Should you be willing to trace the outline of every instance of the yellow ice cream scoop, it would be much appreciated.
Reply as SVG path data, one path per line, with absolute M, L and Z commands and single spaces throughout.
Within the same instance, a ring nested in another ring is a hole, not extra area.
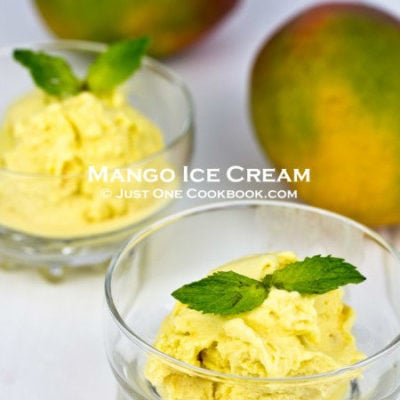
M 100 96 L 89 92 L 84 92 L 64 99 L 48 95 L 41 91 L 36 91 L 15 102 L 9 110 L 0 133 L 0 165 L 13 174 L 3 174 L 0 183 L 0 220 L 3 225 L 25 232 L 45 236 L 58 236 L 67 237 L 100 233 L 133 223 L 146 217 L 161 207 L 164 201 L 155 199 L 151 194 L 152 188 L 168 186 L 162 182 L 131 182 L 91 180 L 88 174 L 89 168 L 125 168 L 162 150 L 164 146 L 163 135 L 159 128 L 143 115 L 128 104 L 125 94 L 119 91 Z M 151 168 L 158 171 L 169 166 L 162 156 L 140 165 L 141 170 Z M 129 198 L 117 195 L 123 191 L 149 192 L 146 198 Z M 104 196 L 105 190 L 115 196 Z
M 2 165 L 10 171 L 34 174 L 59 175 L 85 174 L 90 166 L 98 167 L 106 165 L 110 168 L 127 166 L 156 152 L 160 151 L 164 146 L 162 133 L 156 125 L 130 105 L 124 92 L 120 90 L 103 95 L 99 95 L 89 92 L 83 92 L 77 95 L 65 98 L 51 96 L 42 91 L 36 91 L 23 97 L 12 104 L 5 116 L 1 137 L 4 142 L 0 154 Z
M 265 300 L 257 307 L 249 311 L 231 315 L 220 315 L 198 311 L 178 301 L 171 313 L 163 322 L 154 345 L 159 350 L 179 360 L 194 366 L 228 374 L 249 377 L 274 378 L 285 378 L 316 375 L 356 363 L 366 357 L 358 350 L 351 330 L 354 319 L 354 311 L 343 302 L 343 290 L 339 288 L 322 294 L 303 295 L 298 292 L 281 289 L 271 286 Z M 246 385 L 233 385 L 223 381 L 212 381 L 172 368 L 153 355 L 146 364 L 145 375 L 164 400 L 246 400 L 250 398 Z M 252 387 L 251 398 L 257 400 L 343 400 L 353 375 L 315 384 L 311 387 L 305 384 L 260 386 L 258 392 Z M 248 256 L 231 262 L 212 272 L 232 271 L 258 281 L 297 261 L 296 256 L 290 252 Z
M 162 198 L 155 198 L 152 193 L 153 188 L 164 189 L 174 187 L 178 182 L 167 183 L 157 179 L 135 179 L 127 181 L 110 178 L 102 179 L 90 176 L 90 170 L 98 171 L 105 168 L 111 172 L 121 169 L 134 171 L 152 169 L 155 175 L 169 165 L 161 151 L 165 148 L 163 133 L 157 125 L 131 105 L 129 98 L 130 92 L 119 87 L 139 66 L 148 42 L 146 38 L 116 43 L 100 54 L 89 67 L 85 78 L 75 76 L 70 66 L 64 59 L 41 52 L 35 52 L 28 49 L 18 49 L 14 51 L 14 59 L 29 69 L 33 79 L 39 88 L 35 91 L 16 100 L 6 112 L 0 131 L 0 224 L 17 231 L 47 238 L 68 238 L 100 234 L 120 229 L 145 219 L 163 206 L 166 201 Z

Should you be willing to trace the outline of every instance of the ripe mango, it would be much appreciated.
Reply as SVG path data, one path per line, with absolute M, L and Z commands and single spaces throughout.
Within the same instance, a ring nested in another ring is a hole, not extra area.
M 48 27 L 61 38 L 91 40 L 103 42 L 109 42 L 121 39 L 146 35 L 151 36 L 152 42 L 150 53 L 158 57 L 164 57 L 179 52 L 197 41 L 215 26 L 239 1 L 237 0 L 82 0 L 34 0 L 37 7 Z
M 311 168 L 311 182 L 291 183 L 301 198 L 310 204 L 338 212 L 370 225 L 400 224 L 400 22 L 384 11 L 361 4 L 329 3 L 308 9 L 287 22 L 268 39 L 257 55 L 251 74 L 250 101 L 251 115 L 256 134 L 262 147 L 271 161 L 279 168 Z

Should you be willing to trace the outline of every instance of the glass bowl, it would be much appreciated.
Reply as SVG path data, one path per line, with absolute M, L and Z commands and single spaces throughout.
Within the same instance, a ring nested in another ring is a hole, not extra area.
M 163 214 L 172 201 L 166 192 L 180 187 L 182 166 L 190 162 L 192 152 L 193 130 L 193 109 L 190 95 L 183 81 L 167 68 L 151 58 L 145 58 L 140 69 L 122 86 L 129 103 L 159 127 L 163 133 L 165 145 L 162 150 L 136 162 L 120 167 L 132 171 L 149 171 L 148 178 L 134 178 L 128 183 L 115 181 L 111 183 L 98 178 L 101 169 L 95 169 L 82 175 L 62 173 L 58 175 L 19 173 L 0 166 L 0 265 L 11 268 L 24 266 L 39 267 L 51 277 L 58 277 L 68 268 L 103 265 L 122 242 L 134 232 Z M 32 81 L 27 70 L 12 59 L 13 48 L 2 48 L 0 52 L 0 76 L 2 91 L 0 98 L 0 114 L 4 115 L 12 102 L 34 89 Z M 93 59 L 105 49 L 104 45 L 90 42 L 72 41 L 56 41 L 50 43 L 16 46 L 61 56 L 68 60 L 76 73 L 83 77 Z M 123 190 L 126 198 L 124 205 L 133 212 L 102 222 L 96 222 L 82 229 L 71 222 L 79 209 L 76 194 L 84 196 L 90 206 L 96 202 L 96 208 L 107 209 L 111 201 L 118 208 L 118 197 Z M 91 186 L 89 201 L 81 188 Z M 167 170 L 164 179 L 159 176 L 163 170 Z M 136 197 L 128 193 L 139 193 Z M 159 190 L 155 195 L 153 189 Z M 171 174 L 175 175 L 171 182 Z
M 138 233 L 114 256 L 105 281 L 106 306 L 105 319 L 106 349 L 110 364 L 118 383 L 118 399 L 160 400 L 156 390 L 145 377 L 145 365 L 151 357 L 193 383 L 193 389 L 199 380 L 210 382 L 216 387 L 226 385 L 232 393 L 228 398 L 217 397 L 221 400 L 240 400 L 249 398 L 259 400 L 392 400 L 400 398 L 400 292 L 397 287 L 400 280 L 400 260 L 398 255 L 380 236 L 364 226 L 344 217 L 319 209 L 287 202 L 248 201 L 220 203 L 204 206 L 178 213 L 155 223 Z M 345 302 L 355 309 L 356 317 L 353 332 L 359 349 L 367 355 L 366 359 L 353 365 L 319 375 L 269 379 L 230 375 L 192 366 L 164 354 L 153 347 L 161 322 L 172 309 L 175 302 L 170 293 L 185 284 L 202 278 L 214 268 L 246 255 L 286 250 L 293 250 L 301 258 L 318 254 L 340 257 L 357 266 L 367 280 L 359 285 L 345 286 Z M 211 400 L 215 397 L 200 397 L 195 390 L 187 397 L 172 400 Z M 321 388 L 339 388 L 340 390 L 325 396 Z

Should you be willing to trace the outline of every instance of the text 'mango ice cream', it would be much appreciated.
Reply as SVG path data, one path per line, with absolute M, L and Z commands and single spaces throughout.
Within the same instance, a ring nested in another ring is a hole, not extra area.
M 317 295 L 302 295 L 295 291 L 282 290 L 272 287 L 266 300 L 258 307 L 250 311 L 230 316 L 224 316 L 199 312 L 179 302 L 162 324 L 154 346 L 163 352 L 179 360 L 195 366 L 229 374 L 252 377 L 279 378 L 312 375 L 334 370 L 359 361 L 365 357 L 357 348 L 351 330 L 354 319 L 354 311 L 342 301 L 343 292 L 341 288 Z M 176 370 L 153 355 L 148 361 L 144 372 L 163 400 L 263 400 L 342 400 L 354 376 L 337 378 L 328 382 L 322 381 L 312 385 L 277 385 L 262 386 L 237 384 L 233 385 L 227 381 L 213 381 Z M 297 260 L 292 252 L 249 256 L 229 263 L 221 267 L 216 271 L 233 271 L 257 280 Z
M 162 206 L 164 202 L 149 195 L 144 199 L 120 198 L 105 195 L 105 191 L 116 194 L 122 190 L 150 190 L 167 185 L 162 182 L 89 182 L 88 171 L 90 166 L 98 168 L 105 166 L 111 169 L 128 167 L 162 169 L 168 165 L 161 155 L 139 165 L 140 161 L 164 149 L 163 134 L 157 126 L 129 104 L 125 92 L 115 87 L 117 83 L 105 77 L 101 70 L 103 82 L 93 73 L 93 90 L 76 88 L 67 81 L 63 92 L 49 93 L 46 86 L 23 97 L 10 106 L 0 129 L 0 166 L 3 170 L 0 181 L 0 223 L 13 229 L 42 236 L 67 237 L 101 233 L 128 225 L 145 218 Z M 38 52 L 30 65 L 31 71 L 42 58 L 48 63 L 39 66 L 42 68 L 54 68 L 51 57 Z M 91 85 L 89 69 L 88 82 L 76 85 Z M 126 42 L 121 50 L 129 49 L 130 43 Z M 135 58 L 127 52 L 125 57 Z

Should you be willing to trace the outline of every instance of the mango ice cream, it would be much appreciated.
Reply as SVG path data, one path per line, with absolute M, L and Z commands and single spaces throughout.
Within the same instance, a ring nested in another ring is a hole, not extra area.
M 41 236 L 67 237 L 101 233 L 131 224 L 143 219 L 161 207 L 164 201 L 155 199 L 149 194 L 144 198 L 116 198 L 109 194 L 127 190 L 148 190 L 165 185 L 161 182 L 89 182 L 87 174 L 89 166 L 115 168 L 126 167 L 162 150 L 164 146 L 163 136 L 159 128 L 138 111 L 131 107 L 123 91 L 116 91 L 106 95 L 96 95 L 90 92 L 85 92 L 66 98 L 51 96 L 41 91 L 36 91 L 15 102 L 6 114 L 0 133 L 0 223 L 13 229 Z M 167 166 L 166 161 L 159 156 L 139 165 L 141 169 L 152 168 L 158 170 Z
M 262 305 L 249 312 L 231 316 L 207 314 L 191 309 L 179 302 L 163 322 L 154 345 L 157 349 L 179 360 L 194 366 L 229 374 L 247 377 L 280 378 L 314 375 L 333 370 L 358 362 L 365 357 L 357 348 L 351 330 L 354 319 L 354 311 L 343 302 L 343 290 L 339 289 L 320 295 L 301 295 L 297 292 L 290 292 L 272 287 L 269 295 Z M 233 384 L 229 381 L 206 379 L 192 372 L 177 369 L 156 356 L 150 356 L 145 369 L 145 375 L 163 400 L 263 400 L 343 400 L 354 376 L 337 377 L 332 380 L 320 380 L 312 384 L 300 383 L 288 385 L 282 383 L 268 384 L 241 383 Z M 291 251 L 271 254 L 248 256 L 229 263 L 217 269 L 217 271 L 233 271 L 258 280 L 298 259 Z

